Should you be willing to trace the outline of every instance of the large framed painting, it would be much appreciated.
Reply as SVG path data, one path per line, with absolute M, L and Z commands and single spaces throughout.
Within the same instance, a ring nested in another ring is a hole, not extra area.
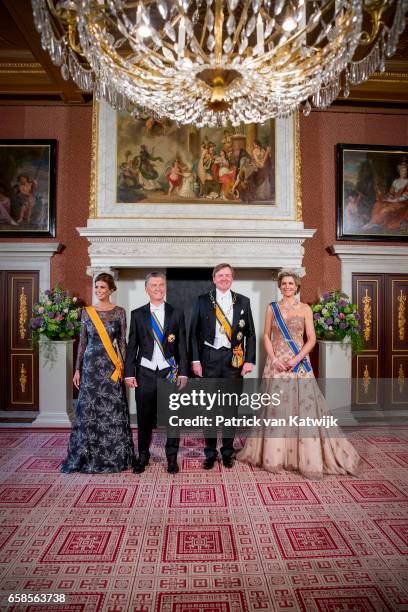
M 295 159 L 299 149 L 297 117 L 269 121 L 264 124 L 217 127 L 178 126 L 174 123 L 144 115 L 134 118 L 126 113 L 117 112 L 103 102 L 94 106 L 93 151 L 93 186 L 91 190 L 91 217 L 113 217 L 142 218 L 155 216 L 161 219 L 167 215 L 200 218 L 204 215 L 214 218 L 248 218 L 248 211 L 255 218 L 300 220 L 300 168 Z
M 56 140 L 0 140 L 0 237 L 55 237 L 55 196 L 56 174 Z
M 359 145 L 337 144 L 337 169 L 338 173 L 337 192 L 337 240 L 400 241 L 408 239 L 408 147 L 369 145 Z
M 119 113 L 117 121 L 117 153 L 116 198 L 118 203 L 135 202 L 186 202 L 195 203 L 211 201 L 217 203 L 275 204 L 275 147 L 274 120 L 259 126 L 254 125 L 224 128 L 197 128 L 193 126 L 180 126 L 165 120 L 156 120 L 147 115 L 134 119 L 128 113 Z

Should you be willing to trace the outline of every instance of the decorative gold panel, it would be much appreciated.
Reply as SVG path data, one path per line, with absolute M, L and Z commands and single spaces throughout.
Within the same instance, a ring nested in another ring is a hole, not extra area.
M 26 336 L 26 331 L 28 315 L 27 302 L 27 296 L 25 292 L 24 286 L 25 285 L 21 286 L 21 291 L 19 297 L 19 308 L 18 312 L 19 322 L 19 333 L 20 339 L 25 340 Z
M 398 304 L 398 333 L 400 341 L 404 341 L 405 337 L 405 330 L 406 320 L 405 316 L 406 304 L 406 296 L 401 288 L 398 298 L 397 296 Z
M 27 375 L 27 371 L 23 362 L 21 365 L 19 382 L 22 394 L 26 393 L 25 392 L 26 386 L 28 380 Z
M 11 325 L 11 348 L 13 351 L 24 350 L 31 350 L 29 327 L 28 326 L 34 302 L 34 286 L 35 280 L 33 276 L 17 275 L 11 277 L 10 282 L 9 314 Z
M 0 346 L 3 371 L 3 386 L 0 390 L 0 399 L 3 410 L 37 410 L 39 400 L 38 377 L 38 355 L 33 350 L 31 343 L 30 321 L 33 305 L 38 300 L 39 286 L 39 271 L 15 271 L 5 271 L 1 273 L 5 289 L 0 295 L 1 306 L 5 317 L 5 327 L 6 333 L 0 337 Z
M 365 341 L 369 343 L 371 336 L 372 312 L 372 308 L 371 304 L 372 300 L 368 293 L 368 289 L 365 289 L 365 295 L 362 301 L 364 306 L 363 313 L 363 333 Z
M 400 364 L 398 374 L 399 387 L 400 393 L 402 393 L 404 389 L 405 381 L 405 373 L 401 362 Z
M 371 353 L 379 350 L 379 338 L 380 330 L 379 328 L 380 306 L 379 302 L 382 285 L 381 280 L 376 274 L 374 278 L 369 275 L 357 275 L 353 282 L 353 300 L 356 304 L 361 318 L 361 326 L 364 342 L 364 346 L 363 350 Z
M 34 367 L 34 358 L 33 354 L 28 354 L 18 353 L 16 354 L 11 354 L 10 363 L 10 388 L 11 394 L 10 401 L 12 409 L 16 410 L 18 406 L 34 406 L 34 400 L 36 393 L 37 382 Z
M 408 372 L 408 355 L 395 354 L 392 358 L 392 386 L 391 401 L 392 405 L 398 404 L 399 406 L 404 405 L 408 407 L 408 381 L 405 380 Z
M 408 352 L 407 314 L 408 279 L 406 276 L 395 275 L 388 281 L 388 285 L 386 289 L 386 300 L 390 293 L 389 301 L 389 305 L 391 317 L 392 347 L 392 352 Z
M 366 405 L 374 405 L 378 403 L 378 355 L 371 355 L 361 354 L 356 356 L 357 363 L 356 400 L 356 404 L 363 406 Z
M 363 382 L 364 394 L 367 395 L 369 391 L 369 389 L 372 379 L 369 372 L 368 367 L 368 366 L 366 363 L 363 375 Z

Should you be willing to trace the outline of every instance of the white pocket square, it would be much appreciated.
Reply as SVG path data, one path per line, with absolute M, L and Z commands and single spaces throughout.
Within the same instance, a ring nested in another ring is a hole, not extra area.
M 240 312 L 241 315 L 244 314 L 244 310 L 241 310 L 241 314 Z

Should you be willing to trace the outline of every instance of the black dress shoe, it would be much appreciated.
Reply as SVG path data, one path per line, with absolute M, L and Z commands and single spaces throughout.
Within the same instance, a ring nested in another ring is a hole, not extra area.
M 223 457 L 223 459 L 222 459 L 224 467 L 228 468 L 232 468 L 234 464 L 234 458 L 232 457 Z
M 140 474 L 144 472 L 147 465 L 147 463 L 143 462 L 139 462 L 134 466 L 133 471 L 136 474 Z
M 203 463 L 203 467 L 206 471 L 207 470 L 213 469 L 216 459 L 214 458 L 206 458 Z
M 179 472 L 179 467 L 177 463 L 178 462 L 170 462 L 168 463 L 167 472 L 171 474 L 175 474 Z

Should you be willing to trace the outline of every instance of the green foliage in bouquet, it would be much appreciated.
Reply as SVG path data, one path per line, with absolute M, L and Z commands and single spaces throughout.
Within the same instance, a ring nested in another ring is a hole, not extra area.
M 79 298 L 69 296 L 68 292 L 57 284 L 53 290 L 47 290 L 41 294 L 39 302 L 34 305 L 31 319 L 32 341 L 34 345 L 38 344 L 40 337 L 44 336 L 50 340 L 68 340 L 73 338 L 80 330 L 80 309 L 77 303 Z
M 351 303 L 350 298 L 339 290 L 334 291 L 324 293 L 320 299 L 319 303 L 311 306 L 313 314 L 316 336 L 320 339 L 333 340 L 337 340 L 341 341 L 345 338 L 350 338 L 354 355 L 358 353 L 363 349 L 364 343 L 360 327 L 360 316 L 357 310 L 356 304 Z

